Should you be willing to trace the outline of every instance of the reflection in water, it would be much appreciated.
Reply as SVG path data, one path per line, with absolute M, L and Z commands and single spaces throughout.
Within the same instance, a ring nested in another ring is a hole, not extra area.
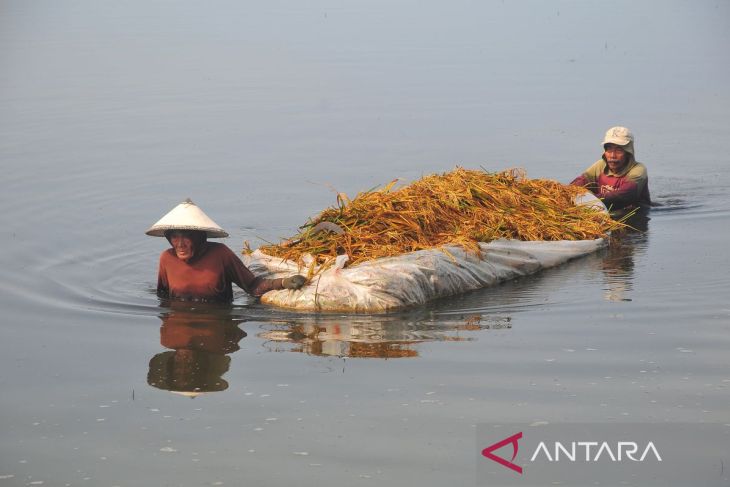
M 275 352 L 290 351 L 312 355 L 365 358 L 403 358 L 419 356 L 419 345 L 424 342 L 443 341 L 469 341 L 477 339 L 473 333 L 488 330 L 512 329 L 512 317 L 503 315 L 484 314 L 484 294 L 471 293 L 480 299 L 480 305 L 455 313 L 435 312 L 426 308 L 394 315 L 340 317 L 333 315 L 290 315 L 271 321 L 271 315 L 255 316 L 255 310 L 245 308 L 246 317 L 237 314 L 242 310 L 223 306 L 174 302 L 166 303 L 169 310 L 160 315 L 162 322 L 160 333 L 161 344 L 171 350 L 157 354 L 150 362 L 148 383 L 154 387 L 191 396 L 227 389 L 228 384 L 222 377 L 228 370 L 230 362 L 228 355 L 239 349 L 238 342 L 247 335 L 237 325 L 251 319 L 262 322 L 258 337 L 264 340 L 264 347 Z M 638 214 L 628 222 L 633 229 L 614 233 L 602 256 L 597 256 L 605 285 L 605 299 L 611 301 L 631 301 L 635 253 L 644 251 L 648 242 L 648 216 Z M 496 298 L 502 307 L 507 303 L 524 299 L 532 280 L 522 281 L 516 294 L 500 293 Z
M 289 323 L 264 325 L 266 329 L 257 336 L 267 341 L 266 347 L 273 351 L 283 351 L 300 352 L 312 355 L 340 356 L 366 358 L 401 358 L 418 356 L 417 345 L 422 342 L 437 341 L 465 341 L 475 339 L 467 336 L 461 336 L 462 332 L 497 329 L 511 328 L 511 319 L 507 317 L 486 318 L 478 314 L 455 321 L 413 321 L 393 319 L 365 321 L 355 320 L 348 322 L 315 318 L 310 321 L 299 321 Z
M 222 377 L 229 369 L 230 359 L 227 355 L 240 349 L 238 342 L 247 335 L 237 325 L 245 320 L 231 316 L 230 308 L 198 305 L 193 307 L 186 303 L 171 303 L 169 310 L 161 315 L 160 341 L 163 346 L 171 350 L 157 354 L 149 361 L 148 384 L 161 389 L 193 397 L 205 392 L 221 391 L 228 388 L 228 383 Z
M 644 212 L 639 212 L 625 222 L 632 228 L 630 229 L 615 233 L 611 237 L 610 243 L 606 250 L 601 266 L 606 286 L 604 296 L 607 301 L 631 301 L 630 295 L 633 288 L 632 286 L 634 273 L 634 255 L 636 251 L 645 249 L 648 243 L 648 226 L 649 216 Z

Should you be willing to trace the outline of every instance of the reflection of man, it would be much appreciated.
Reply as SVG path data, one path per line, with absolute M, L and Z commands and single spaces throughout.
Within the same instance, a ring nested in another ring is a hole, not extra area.
M 611 127 L 606 133 L 603 142 L 604 152 L 601 159 L 588 168 L 584 173 L 573 180 L 571 184 L 585 187 L 602 200 L 611 211 L 612 215 L 625 213 L 636 208 L 648 209 L 651 203 L 648 186 L 648 175 L 645 166 L 635 160 L 634 138 L 630 130 L 624 127 Z
M 194 397 L 203 392 L 221 391 L 227 389 L 228 384 L 221 376 L 228 371 L 230 359 L 227 355 L 240 349 L 238 342 L 247 335 L 237 325 L 244 320 L 234 319 L 227 313 L 222 314 L 209 310 L 177 309 L 161 316 L 160 340 L 162 345 L 172 350 L 155 355 L 151 360 L 149 366 L 148 383 L 154 387 Z
M 648 235 L 645 231 L 627 231 L 611 238 L 611 242 L 602 261 L 602 269 L 605 283 L 604 296 L 607 301 L 631 301 L 632 284 L 634 277 L 634 251 L 641 251 L 646 248 Z

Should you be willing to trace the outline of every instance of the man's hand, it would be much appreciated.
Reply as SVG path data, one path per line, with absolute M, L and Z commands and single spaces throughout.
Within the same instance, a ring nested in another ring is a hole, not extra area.
M 294 275 L 289 277 L 282 279 L 282 284 L 284 288 L 294 290 L 300 289 L 306 282 L 306 278 L 301 275 Z

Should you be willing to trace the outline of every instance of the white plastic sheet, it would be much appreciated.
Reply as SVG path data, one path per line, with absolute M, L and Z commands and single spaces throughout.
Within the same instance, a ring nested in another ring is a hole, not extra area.
M 597 240 L 536 242 L 500 240 L 481 245 L 482 258 L 455 246 L 446 247 L 447 253 L 437 249 L 419 251 L 397 256 L 365 262 L 349 268 L 333 267 L 317 275 L 308 285 L 297 291 L 287 290 L 270 291 L 261 298 L 262 302 L 280 307 L 314 311 L 372 312 L 422 304 L 430 300 L 481 288 L 514 278 L 531 274 L 593 252 L 605 245 L 604 239 Z M 300 271 L 295 263 L 270 256 L 257 250 L 244 258 L 244 262 L 254 274 L 266 277 L 284 277 Z
M 604 239 L 574 241 L 522 241 L 501 239 L 488 243 L 480 243 L 481 257 L 456 246 L 445 247 L 446 252 L 436 249 L 419 251 L 392 257 L 373 260 L 345 268 L 347 256 L 339 256 L 336 265 L 315 276 L 311 282 L 300 290 L 272 290 L 261 297 L 262 302 L 279 307 L 311 311 L 375 312 L 422 304 L 433 299 L 457 294 L 493 285 L 514 278 L 531 274 L 591 253 L 606 245 Z M 302 271 L 296 263 L 267 255 L 258 250 L 243 258 L 245 264 L 254 274 L 271 278 L 285 277 Z M 588 193 L 577 203 L 594 206 L 605 211 L 605 205 Z

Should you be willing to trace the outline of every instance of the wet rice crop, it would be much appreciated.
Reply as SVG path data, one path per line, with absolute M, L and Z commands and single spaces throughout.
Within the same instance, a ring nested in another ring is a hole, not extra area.
M 574 198 L 587 190 L 546 179 L 528 179 L 522 170 L 515 169 L 494 173 L 457 167 L 453 171 L 426 176 L 408 185 L 397 187 L 397 179 L 382 188 L 361 192 L 352 200 L 340 192 L 335 206 L 326 209 L 302 226 L 298 234 L 279 243 L 261 246 L 261 252 L 311 266 L 329 264 L 339 255 L 348 254 L 350 264 L 426 249 L 440 248 L 447 245 L 458 245 L 479 254 L 479 243 L 502 238 L 530 241 L 581 240 L 605 237 L 609 231 L 624 226 L 604 213 L 588 206 L 575 205 Z

